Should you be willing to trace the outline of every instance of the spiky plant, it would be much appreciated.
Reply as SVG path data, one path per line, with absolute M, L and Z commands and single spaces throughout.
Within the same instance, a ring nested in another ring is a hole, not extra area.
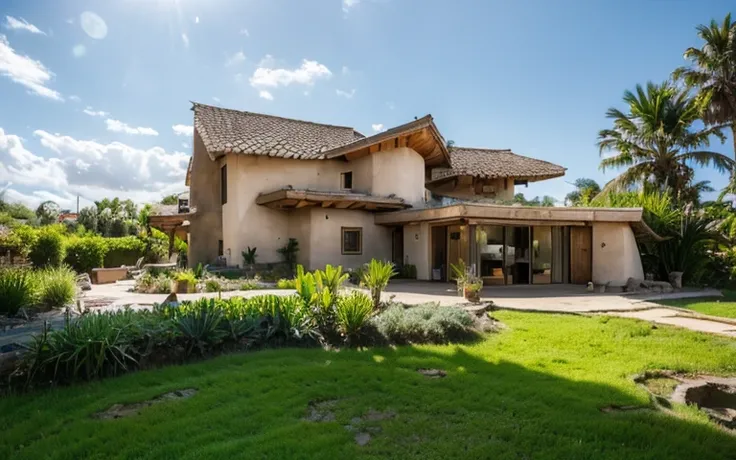
M 369 289 L 373 300 L 374 309 L 380 309 L 380 304 L 381 294 L 389 282 L 391 278 L 397 274 L 393 263 L 391 262 L 372 259 L 366 266 L 361 282 L 361 284 Z
M 358 343 L 365 327 L 373 313 L 373 300 L 367 295 L 358 291 L 354 291 L 350 294 L 339 298 L 336 307 L 336 323 L 338 330 L 348 344 L 354 344 Z

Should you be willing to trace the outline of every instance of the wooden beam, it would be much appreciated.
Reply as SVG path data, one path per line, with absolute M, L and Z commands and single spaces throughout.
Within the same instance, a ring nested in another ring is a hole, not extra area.
M 297 209 L 316 204 L 305 200 L 302 200 L 301 202 L 300 200 L 296 206 Z
M 341 201 L 336 204 L 335 207 L 339 209 L 345 209 L 349 207 L 354 202 L 345 201 Z
M 334 204 L 334 201 L 324 201 L 321 206 L 323 207 L 321 208 L 328 208 Z

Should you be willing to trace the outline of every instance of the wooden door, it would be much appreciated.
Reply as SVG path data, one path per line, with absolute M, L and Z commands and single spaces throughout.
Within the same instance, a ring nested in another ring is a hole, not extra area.
M 572 284 L 586 284 L 592 280 L 592 231 L 591 227 L 570 227 L 570 278 Z

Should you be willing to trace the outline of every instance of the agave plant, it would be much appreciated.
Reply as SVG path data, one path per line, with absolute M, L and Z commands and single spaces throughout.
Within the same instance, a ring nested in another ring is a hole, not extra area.
M 23 269 L 0 269 L 0 314 L 15 315 L 20 309 L 27 308 L 33 305 L 35 299 L 36 287 L 35 279 L 31 273 Z
M 337 301 L 336 314 L 336 323 L 339 331 L 345 338 L 346 342 L 350 344 L 354 344 L 358 342 L 365 326 L 372 315 L 373 311 L 373 300 L 367 295 L 358 291 L 353 291 L 350 295 L 344 296 Z
M 319 285 L 330 290 L 333 294 L 337 294 L 342 286 L 349 277 L 349 274 L 343 272 L 342 266 L 334 266 L 327 264 L 324 271 L 319 270 L 315 270 L 314 275 Z
M 224 317 L 222 310 L 216 306 L 215 299 L 201 299 L 191 303 L 185 314 L 181 315 L 177 320 L 176 324 L 184 340 L 187 344 L 187 352 L 191 353 L 195 347 L 199 350 L 200 354 L 204 355 L 206 347 L 216 345 L 220 343 L 224 336 L 223 330 L 219 327 Z
M 391 278 L 397 274 L 393 263 L 386 261 L 380 261 L 376 259 L 372 259 L 366 266 L 361 283 L 370 290 L 373 303 L 375 309 L 380 308 L 380 301 L 381 293 L 388 283 Z
M 247 250 L 241 251 L 244 266 L 253 266 L 256 262 L 257 256 L 256 252 L 257 250 L 256 246 L 252 248 L 248 245 Z

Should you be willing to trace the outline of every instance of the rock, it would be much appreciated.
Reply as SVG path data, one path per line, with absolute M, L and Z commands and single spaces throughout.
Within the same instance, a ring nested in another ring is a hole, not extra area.
M 369 443 L 371 439 L 371 435 L 365 432 L 361 432 L 356 434 L 354 438 L 356 443 L 360 446 L 364 446 Z
M 337 400 L 327 400 L 325 401 L 310 401 L 307 410 L 307 414 L 303 420 L 311 422 L 331 422 L 336 420 L 335 414 L 328 409 L 332 408 L 337 404 Z
M 171 292 L 162 303 L 161 305 L 179 306 L 178 298 L 176 294 L 176 293 Z
M 92 286 L 91 280 L 89 275 L 90 274 L 84 273 L 77 276 L 76 281 L 77 286 L 83 291 L 87 291 L 91 290 L 91 284 Z
M 669 282 L 663 281 L 655 281 L 629 278 L 626 284 L 625 291 L 635 293 L 668 293 L 674 291 L 672 286 Z
M 114 419 L 137 415 L 143 409 L 151 406 L 169 401 L 189 398 L 193 396 L 197 393 L 197 389 L 191 388 L 174 391 L 161 395 L 153 399 L 137 403 L 127 404 L 115 404 L 105 411 L 94 414 L 93 417 L 99 419 Z
M 594 292 L 594 284 L 592 282 L 588 282 L 587 285 L 587 292 Z
M 492 301 L 484 302 L 478 304 L 472 304 L 461 307 L 471 315 L 479 318 L 484 316 L 487 312 L 492 310 L 494 305 Z
M 677 289 L 681 289 L 682 288 L 682 284 L 683 272 L 671 272 L 669 275 L 669 281 L 673 288 Z
M 447 376 L 447 374 L 444 370 L 438 369 L 429 369 L 421 368 L 416 371 L 423 375 L 430 378 L 443 378 Z

